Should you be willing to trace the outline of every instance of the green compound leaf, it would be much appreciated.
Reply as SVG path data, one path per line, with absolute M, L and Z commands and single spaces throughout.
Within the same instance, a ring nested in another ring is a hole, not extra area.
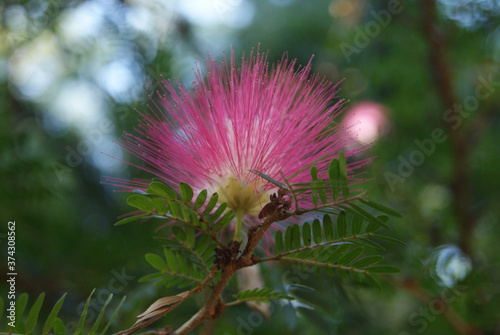
M 183 229 L 177 226 L 172 226 L 172 230 L 177 240 L 182 243 L 186 241 L 186 235 Z
M 185 203 L 190 203 L 193 197 L 193 191 L 191 187 L 188 184 L 184 183 L 180 183 L 179 186 L 180 191 L 182 199 Z
M 89 335 L 95 335 L 102 319 L 104 315 L 106 309 L 108 305 L 112 299 L 114 294 L 110 293 L 101 310 L 96 321 L 93 326 L 89 333 Z
M 87 313 L 92 296 L 94 294 L 95 290 L 95 287 L 90 294 L 87 300 L 83 311 L 76 329 L 74 333 L 74 335 L 79 335 L 82 331 L 85 319 L 86 319 Z
M 146 196 L 137 194 L 136 194 L 129 196 L 127 199 L 127 203 L 132 206 L 144 212 L 149 213 L 153 212 L 154 208 L 153 205 Z
M 205 209 L 202 214 L 205 215 L 207 215 L 211 213 L 211 212 L 214 208 L 217 203 L 218 199 L 218 194 L 216 193 L 214 193 L 211 197 L 208 204 L 207 205 Z
M 67 332 L 64 324 L 60 318 L 56 318 L 54 322 L 53 329 L 54 327 L 54 334 L 57 335 L 67 335 Z
M 147 216 L 149 215 L 145 214 L 144 215 L 128 217 L 121 220 L 115 223 L 114 225 L 117 226 L 129 223 L 130 222 L 138 220 Z
M 332 220 L 330 216 L 327 214 L 325 214 L 323 218 L 323 228 L 325 233 L 325 237 L 327 241 L 331 241 L 334 239 L 333 226 Z
M 301 242 L 300 229 L 297 223 L 292 226 L 292 234 L 293 246 L 295 249 L 299 249 L 301 246 Z
M 106 325 L 102 332 L 99 334 L 102 335 L 106 334 L 107 331 L 110 326 L 117 316 L 119 311 L 121 307 L 125 301 L 126 300 L 126 296 L 124 296 L 115 310 L 115 311 L 112 317 Z
M 292 247 L 292 227 L 290 226 L 288 226 L 285 233 L 285 242 L 284 240 L 285 251 L 290 251 Z
M 167 207 L 163 198 L 156 196 L 150 196 L 149 199 L 153 205 L 156 210 L 157 213 L 162 214 L 166 214 L 168 211 Z

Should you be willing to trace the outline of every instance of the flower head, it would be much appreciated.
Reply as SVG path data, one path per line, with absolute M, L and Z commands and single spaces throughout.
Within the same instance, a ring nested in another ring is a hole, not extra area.
M 330 160 L 335 157 L 349 139 L 342 127 L 333 122 L 343 102 L 336 97 L 336 85 L 316 75 L 310 76 L 311 64 L 295 70 L 295 61 L 288 61 L 285 56 L 276 66 L 269 67 L 265 54 L 251 54 L 248 59 L 243 58 L 241 67 L 237 68 L 233 50 L 230 61 L 217 62 L 208 56 L 206 76 L 200 69 L 196 70 L 192 89 L 188 90 L 179 83 L 165 82 L 163 94 L 159 94 L 160 104 L 144 117 L 136 135 L 126 134 L 122 147 L 139 157 L 150 167 L 143 168 L 171 184 L 186 182 L 198 191 L 205 189 L 218 193 L 220 202 L 226 202 L 229 208 L 234 209 L 240 219 L 245 215 L 256 216 L 269 199 L 269 195 L 276 187 L 250 171 L 257 170 L 277 180 L 282 180 L 280 171 L 286 176 L 293 176 L 293 182 L 310 181 L 308 167 L 314 164 L 320 172 L 324 173 Z

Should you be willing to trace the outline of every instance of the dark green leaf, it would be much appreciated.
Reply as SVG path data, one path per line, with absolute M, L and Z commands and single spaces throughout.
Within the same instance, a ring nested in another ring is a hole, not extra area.
M 165 274 L 160 272 L 158 272 L 156 273 L 150 274 L 142 277 L 138 279 L 138 282 L 145 282 L 158 279 L 166 275 Z
M 218 199 L 218 194 L 216 193 L 214 193 L 211 197 L 208 204 L 207 205 L 205 209 L 202 214 L 205 215 L 209 214 L 213 209 L 217 203 Z
M 120 309 L 126 299 L 126 296 L 124 296 L 115 310 L 115 311 L 112 317 L 107 324 L 103 330 L 100 334 L 101 335 L 102 335 L 106 334 L 107 330 L 110 326 L 117 316 Z
M 311 228 L 309 223 L 307 222 L 306 221 L 303 225 L 302 234 L 303 242 L 306 247 L 309 247 L 311 244 Z
M 364 247 L 358 247 L 354 248 L 344 255 L 338 262 L 338 263 L 343 265 L 347 265 L 354 261 L 364 250 Z
M 187 184 L 182 182 L 179 185 L 179 187 L 182 199 L 185 203 L 190 203 L 193 197 L 193 191 L 191 187 Z
M 334 239 L 333 226 L 331 217 L 327 214 L 325 214 L 323 218 L 323 230 L 324 228 L 325 236 L 326 240 L 331 241 Z
M 368 256 L 357 261 L 352 264 L 351 266 L 355 268 L 363 268 L 370 265 L 377 263 L 383 260 L 384 258 L 383 256 L 377 255 L 371 255 L 373 256 Z
M 378 265 L 380 266 L 375 266 L 367 268 L 366 269 L 368 272 L 373 273 L 399 273 L 400 271 L 401 270 L 397 268 L 392 266 L 382 265 Z
M 154 208 L 152 204 L 146 196 L 142 195 L 135 194 L 130 196 L 127 199 L 127 203 L 132 206 L 144 212 L 151 213 L 154 209 Z
M 182 243 L 186 241 L 186 235 L 183 229 L 177 226 L 172 226 L 172 230 L 177 240 Z
M 151 190 L 169 200 L 176 199 L 177 199 L 177 193 L 171 188 L 163 183 L 159 182 L 151 182 L 149 186 Z
M 90 294 L 87 300 L 83 311 L 76 329 L 74 334 L 77 335 L 82 331 L 85 319 L 86 319 L 88 309 L 93 293 L 94 295 L 95 289 L 95 287 Z
M 198 195 L 195 201 L 194 206 L 196 209 L 201 208 L 204 204 L 207 198 L 207 194 L 208 194 L 207 190 L 202 190 Z
M 102 307 L 97 319 L 92 328 L 90 331 L 89 335 L 95 335 L 102 319 L 104 315 L 106 309 L 108 305 L 112 299 L 114 294 L 110 293 L 106 301 L 105 302 L 103 307 Z
M 292 226 L 288 226 L 285 233 L 285 251 L 290 251 L 292 247 Z
M 195 244 L 195 233 L 194 228 L 191 227 L 187 225 L 185 225 L 186 241 L 187 245 L 190 249 L 194 248 Z
M 314 241 L 316 244 L 320 244 L 322 241 L 322 232 L 320 222 L 318 219 L 315 219 L 312 224 L 313 236 Z
M 164 248 L 164 251 L 165 257 L 167 261 L 168 267 L 172 273 L 176 273 L 177 271 L 177 264 L 175 255 L 170 249 Z
M 159 256 L 155 254 L 149 253 L 148 252 L 145 256 L 146 261 L 153 267 L 158 270 L 160 271 L 164 271 L 167 270 L 167 265 L 163 259 Z
M 52 328 L 56 319 L 58 313 L 64 301 L 66 294 L 66 292 L 56 303 L 52 309 L 43 327 L 42 334 L 47 334 Z
M 384 223 L 371 214 L 367 212 L 367 211 L 353 203 L 350 203 L 349 205 L 351 209 L 360 214 L 368 221 L 381 226 L 388 229 L 390 228 Z M 345 209 L 347 207 L 343 206 L 339 206 Z
M 251 170 L 249 171 L 256 174 L 260 177 L 268 181 L 278 187 L 282 189 L 286 189 L 286 185 L 268 176 L 263 173 L 256 170 Z
M 37 323 L 40 310 L 42 306 L 45 295 L 45 293 L 41 293 L 38 297 L 37 299 L 30 310 L 27 317 L 26 324 L 25 332 L 28 333 L 32 333 Z
M 301 242 L 300 229 L 297 223 L 292 226 L 292 237 L 293 243 L 292 243 L 295 249 L 299 249 L 301 246 Z
M 330 185 L 334 202 L 337 202 L 339 193 L 339 179 L 340 181 L 339 172 L 339 164 L 338 159 L 332 159 L 332 160 L 329 166 L 328 172 Z
M 327 256 L 326 257 L 327 264 L 328 263 L 334 263 L 338 261 L 351 246 L 350 244 L 344 244 L 326 249 L 327 251 L 326 255 L 324 254 L 320 255 L 323 257 Z
M 169 211 L 172 216 L 172 217 L 177 218 L 179 217 L 181 213 L 179 208 L 179 204 L 172 201 L 168 199 L 166 199 L 166 203 L 168 207 Z
M 363 224 L 363 219 L 361 216 L 357 215 L 353 215 L 352 217 L 351 230 L 351 234 L 354 236 L 356 236 L 360 234 L 362 230 Z
M 405 243 L 395 238 L 383 235 L 375 234 L 371 235 L 376 238 L 389 241 L 395 243 L 403 245 L 407 245 Z
M 223 217 L 214 225 L 214 230 L 215 232 L 219 232 L 223 230 L 224 228 L 228 226 L 235 216 L 235 212 L 233 210 L 229 210 L 229 211 L 225 213 Z
M 275 241 L 276 253 L 279 254 L 283 252 L 283 235 L 281 230 L 277 230 L 275 236 Z
M 167 205 L 166 207 L 165 201 L 163 198 L 156 196 L 150 196 L 149 199 L 153 205 L 156 210 L 156 212 L 160 214 L 164 214 L 168 212 Z
M 16 300 L 16 305 L 15 310 L 16 316 L 16 320 L 20 320 L 23 314 L 28 302 L 28 294 L 26 293 L 22 293 Z M 11 331 L 15 328 L 13 327 L 7 326 L 7 331 Z M 19 327 L 19 322 L 16 322 L 16 330 L 18 325 Z
M 337 223 L 337 232 L 340 238 L 344 238 L 347 234 L 347 224 L 346 213 L 343 211 L 341 211 L 338 216 Z
M 348 186 L 347 169 L 346 161 L 343 150 L 342 152 L 341 150 L 338 157 L 339 161 L 339 171 L 340 185 L 343 198 L 346 199 L 348 198 L 349 192 Z
M 213 214 L 206 218 L 209 223 L 216 221 L 215 220 L 220 217 L 225 210 L 227 206 L 227 204 L 226 203 L 222 203 Z
M 362 202 L 368 206 L 373 208 L 381 212 L 400 218 L 402 218 L 402 215 L 398 212 L 392 209 L 380 204 L 364 199 L 360 199 Z
M 385 251 L 385 248 L 379 244 L 369 239 L 365 238 L 359 238 L 353 241 L 353 243 L 355 243 L 360 244 L 378 249 L 382 251 Z

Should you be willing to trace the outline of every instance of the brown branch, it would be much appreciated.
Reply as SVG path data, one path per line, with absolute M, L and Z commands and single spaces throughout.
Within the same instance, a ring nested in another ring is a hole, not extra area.
M 454 174 L 451 181 L 451 185 L 454 202 L 455 214 L 459 223 L 460 235 L 459 246 L 467 254 L 471 254 L 471 237 L 476 223 L 476 219 L 471 210 L 470 191 L 470 168 L 469 164 L 470 150 L 470 145 L 468 141 L 468 136 L 464 129 L 453 129 L 451 123 L 446 123 L 449 133 L 452 146 L 452 152 L 454 163 Z M 444 38 L 440 32 L 436 29 L 437 22 L 436 13 L 436 5 L 435 0 L 422 0 L 423 12 L 423 27 L 430 46 L 430 63 L 437 87 L 446 110 L 452 110 L 450 116 L 456 116 L 461 118 L 456 107 L 457 99 L 452 86 L 452 82 L 451 71 L 446 60 L 445 51 Z

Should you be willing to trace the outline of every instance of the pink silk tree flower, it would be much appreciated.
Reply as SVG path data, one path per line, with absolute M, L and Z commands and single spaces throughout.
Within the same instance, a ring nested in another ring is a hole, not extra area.
M 282 182 L 281 171 L 285 177 L 294 176 L 290 182 L 307 182 L 311 180 L 309 169 L 313 164 L 317 167 L 320 176 L 325 176 L 329 162 L 345 147 L 347 141 L 353 141 L 342 126 L 333 122 L 344 102 L 336 97 L 337 86 L 317 75 L 310 76 L 311 64 L 294 70 L 295 61 L 288 61 L 286 54 L 277 65 L 269 67 L 266 54 L 251 54 L 247 60 L 243 56 L 241 68 L 236 65 L 234 51 L 231 51 L 231 61 L 216 62 L 209 55 L 206 65 L 206 76 L 199 67 L 195 72 L 193 88 L 189 90 L 177 82 L 164 81 L 164 92 L 158 94 L 159 102 L 144 118 L 137 130 L 138 135 L 126 134 L 120 145 L 126 150 L 138 157 L 148 165 L 143 168 L 172 185 L 184 182 L 190 185 L 196 193 L 204 189 L 218 193 L 220 203 L 224 202 L 236 212 L 235 240 L 240 241 L 242 223 L 245 216 L 256 217 L 269 200 L 269 195 L 276 191 L 276 187 L 250 171 L 256 170 Z M 362 165 L 363 161 L 349 164 L 349 171 Z M 351 156 L 363 149 L 346 151 L 346 156 Z

